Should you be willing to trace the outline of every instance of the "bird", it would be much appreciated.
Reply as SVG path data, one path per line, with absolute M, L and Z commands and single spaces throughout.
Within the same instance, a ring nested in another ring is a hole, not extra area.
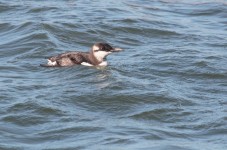
M 106 59 L 107 56 L 113 52 L 118 52 L 123 50 L 120 48 L 114 48 L 107 43 L 98 42 L 100 43 L 95 43 L 91 48 L 89 52 L 83 52 L 75 51 L 67 52 L 54 56 L 47 58 L 47 64 L 40 64 L 40 66 L 45 67 L 64 67 L 77 65 L 92 66 L 106 66 L 108 65 Z

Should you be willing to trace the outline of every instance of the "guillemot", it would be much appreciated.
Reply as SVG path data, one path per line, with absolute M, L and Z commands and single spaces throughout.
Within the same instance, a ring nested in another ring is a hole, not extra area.
M 123 50 L 119 48 L 114 48 L 108 44 L 106 43 L 97 43 L 93 45 L 90 51 L 91 52 L 75 52 L 77 51 L 72 52 L 68 52 L 60 54 L 56 56 L 49 57 L 47 60 L 48 60 L 48 63 L 46 64 L 41 64 L 41 66 L 48 67 L 56 67 L 71 66 L 76 65 L 95 66 L 107 66 L 107 62 L 105 60 L 106 57 L 113 52 L 118 52 Z

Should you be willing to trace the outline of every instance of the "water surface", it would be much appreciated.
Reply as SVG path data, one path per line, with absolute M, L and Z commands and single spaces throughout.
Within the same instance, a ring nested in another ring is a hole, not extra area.
M 99 150 L 139 150 L 151 149 L 162 150 L 166 149 L 195 150 L 225 150 L 227 146 L 227 67 L 227 2 L 223 0 L 204 0 L 200 1 L 178 0 L 146 0 L 142 1 L 136 0 L 108 1 L 94 0 L 90 1 L 72 0 L 56 1 L 52 0 L 44 1 L 0 0 L 0 96 L 0 149 L 10 150 L 29 149 L 43 149 L 54 150 L 58 149 Z M 93 44 L 100 41 L 109 43 L 114 46 L 124 48 L 123 52 L 112 55 L 108 57 L 109 66 L 103 69 L 81 66 L 58 68 L 43 68 L 38 65 L 46 62 L 45 57 L 73 50 L 88 51 Z

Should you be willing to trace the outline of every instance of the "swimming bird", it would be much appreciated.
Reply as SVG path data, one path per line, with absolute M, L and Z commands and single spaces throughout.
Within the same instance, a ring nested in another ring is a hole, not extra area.
M 118 52 L 123 50 L 119 48 L 113 48 L 113 47 L 106 43 L 96 43 L 90 48 L 92 49 L 88 52 L 76 52 L 78 51 L 71 52 L 67 52 L 60 54 L 56 56 L 49 57 L 47 60 L 48 60 L 48 63 L 46 64 L 41 64 L 41 66 L 48 67 L 56 67 L 71 66 L 76 65 L 95 66 L 107 66 L 107 64 L 106 57 L 113 52 Z

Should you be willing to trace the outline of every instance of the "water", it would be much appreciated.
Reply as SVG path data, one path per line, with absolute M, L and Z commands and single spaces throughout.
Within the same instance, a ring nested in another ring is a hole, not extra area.
M 200 1 L 178 0 L 154 0 L 150 1 L 130 0 L 119 1 L 111 0 L 103 1 L 99 0 L 85 1 L 80 0 L 76 1 L 72 0 L 56 1 L 52 0 L 44 1 L 0 0 L 0 133 L 0 148 L 5 150 L 36 149 L 55 150 L 59 149 L 98 150 L 145 150 L 149 149 L 162 150 L 166 149 L 181 150 L 223 150 L 227 149 L 227 62 L 227 0 L 204 0 Z M 81 66 L 58 68 L 43 68 L 38 65 L 46 62 L 45 57 L 71 50 L 79 50 L 86 51 L 96 42 L 107 42 L 114 46 L 123 48 L 124 51 L 108 57 L 109 66 L 103 69 Z

